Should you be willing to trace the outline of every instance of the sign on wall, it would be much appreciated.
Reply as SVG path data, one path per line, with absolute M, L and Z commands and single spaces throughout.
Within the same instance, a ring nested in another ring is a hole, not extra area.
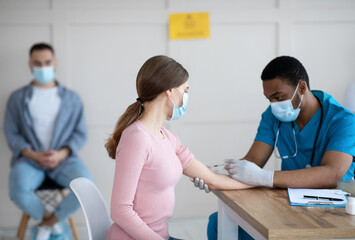
M 169 27 L 170 39 L 174 40 L 183 39 L 193 39 L 210 38 L 209 12 L 198 12 L 196 13 L 185 13 L 169 14 Z

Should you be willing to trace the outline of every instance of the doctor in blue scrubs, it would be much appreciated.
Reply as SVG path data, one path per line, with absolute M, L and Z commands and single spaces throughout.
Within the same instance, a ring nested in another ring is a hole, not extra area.
M 226 169 L 231 177 L 247 184 L 258 186 L 284 188 L 335 188 L 340 181 L 354 179 L 355 133 L 355 115 L 343 107 L 330 95 L 323 91 L 311 90 L 307 73 L 304 67 L 297 59 L 287 56 L 282 56 L 274 59 L 264 69 L 261 76 L 265 96 L 270 101 L 270 105 L 263 114 L 254 142 L 245 157 L 240 160 L 236 159 L 226 160 Z M 264 170 L 263 167 L 267 162 L 272 154 L 282 159 L 281 171 Z M 208 228 L 208 239 L 217 239 L 217 212 L 210 216 Z M 240 227 L 239 232 L 239 239 L 253 239 Z

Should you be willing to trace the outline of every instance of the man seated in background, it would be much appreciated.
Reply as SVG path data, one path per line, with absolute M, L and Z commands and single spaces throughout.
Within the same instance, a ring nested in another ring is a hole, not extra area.
M 34 78 L 29 84 L 13 92 L 9 98 L 7 104 L 4 123 L 4 132 L 9 146 L 12 152 L 11 167 L 9 178 L 9 194 L 12 201 L 22 210 L 27 213 L 34 219 L 41 221 L 38 228 L 37 239 L 44 240 L 49 239 L 51 234 L 61 234 L 63 230 L 59 222 L 68 219 L 80 206 L 79 202 L 71 191 L 60 203 L 52 213 L 47 212 L 43 203 L 34 191 L 40 186 L 47 176 L 63 187 L 68 187 L 71 180 L 80 177 L 92 178 L 87 168 L 76 154 L 85 144 L 87 137 L 82 101 L 76 93 L 62 86 L 55 78 L 56 61 L 54 57 L 54 50 L 49 44 L 39 43 L 32 46 L 29 55 L 29 66 Z

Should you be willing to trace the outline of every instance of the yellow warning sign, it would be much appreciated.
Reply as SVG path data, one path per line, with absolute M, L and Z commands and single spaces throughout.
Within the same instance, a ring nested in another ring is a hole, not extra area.
M 187 13 L 169 14 L 169 29 L 170 39 L 174 40 L 181 39 L 191 39 L 210 38 L 209 12 L 198 12 L 196 13 Z

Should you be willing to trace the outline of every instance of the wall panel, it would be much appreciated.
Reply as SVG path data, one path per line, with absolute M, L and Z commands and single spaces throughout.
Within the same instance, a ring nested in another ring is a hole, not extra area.
M 164 0 L 151 0 L 147 1 L 141 0 L 128 0 L 130 1 L 122 0 L 99 0 L 101 1 L 93 0 L 70 0 L 72 1 L 67 1 L 67 7 L 70 9 L 80 9 L 78 10 L 87 9 L 103 10 L 110 9 L 124 9 L 128 10 L 131 9 L 138 10 L 136 9 L 145 10 L 152 10 L 157 9 L 164 10 L 166 6 L 166 1 Z
M 113 126 L 117 120 L 119 115 L 123 113 L 129 105 L 136 101 L 137 96 L 136 89 L 136 76 L 141 65 L 151 56 L 165 54 L 166 48 L 166 43 L 165 39 L 166 31 L 164 26 L 154 25 L 138 25 L 133 27 L 125 25 L 95 25 L 93 26 L 71 26 L 68 31 L 69 45 L 68 69 L 70 73 L 69 78 L 72 87 L 78 91 L 86 103 L 86 111 L 89 125 L 99 126 L 106 125 Z
M 207 40 L 194 40 L 182 42 L 171 42 L 170 47 L 171 56 L 178 57 L 190 72 L 191 97 L 189 107 L 189 113 L 185 120 L 206 122 L 215 121 L 259 121 L 261 112 L 265 109 L 267 103 L 262 93 L 262 82 L 260 79 L 261 72 L 266 62 L 275 57 L 276 53 L 276 26 L 273 24 L 235 24 L 231 25 L 223 24 L 212 25 L 211 32 L 212 37 Z
M 355 22 L 347 22 L 343 23 L 303 23 L 295 24 L 293 30 L 293 36 L 292 54 L 300 58 L 308 72 L 310 79 L 311 88 L 316 89 L 322 89 L 328 92 L 340 102 L 342 101 L 347 85 L 355 79 L 355 68 L 349 65 L 355 63 Z
M 212 0 L 196 0 L 192 1 L 186 0 L 168 0 L 168 5 L 170 9 L 183 11 L 190 10 L 200 11 L 204 9 L 212 10 L 216 9 L 220 9 L 224 10 L 229 9 L 263 9 L 263 10 L 277 7 L 278 3 L 278 0 L 240 0 L 236 1 L 232 0 L 224 0 L 217 3 Z
M 46 9 L 50 9 L 51 7 L 51 0 L 30 0 L 32 1 L 24 0 L 1 0 L 0 3 L 0 9 L 2 10 L 4 9 L 23 10 Z

